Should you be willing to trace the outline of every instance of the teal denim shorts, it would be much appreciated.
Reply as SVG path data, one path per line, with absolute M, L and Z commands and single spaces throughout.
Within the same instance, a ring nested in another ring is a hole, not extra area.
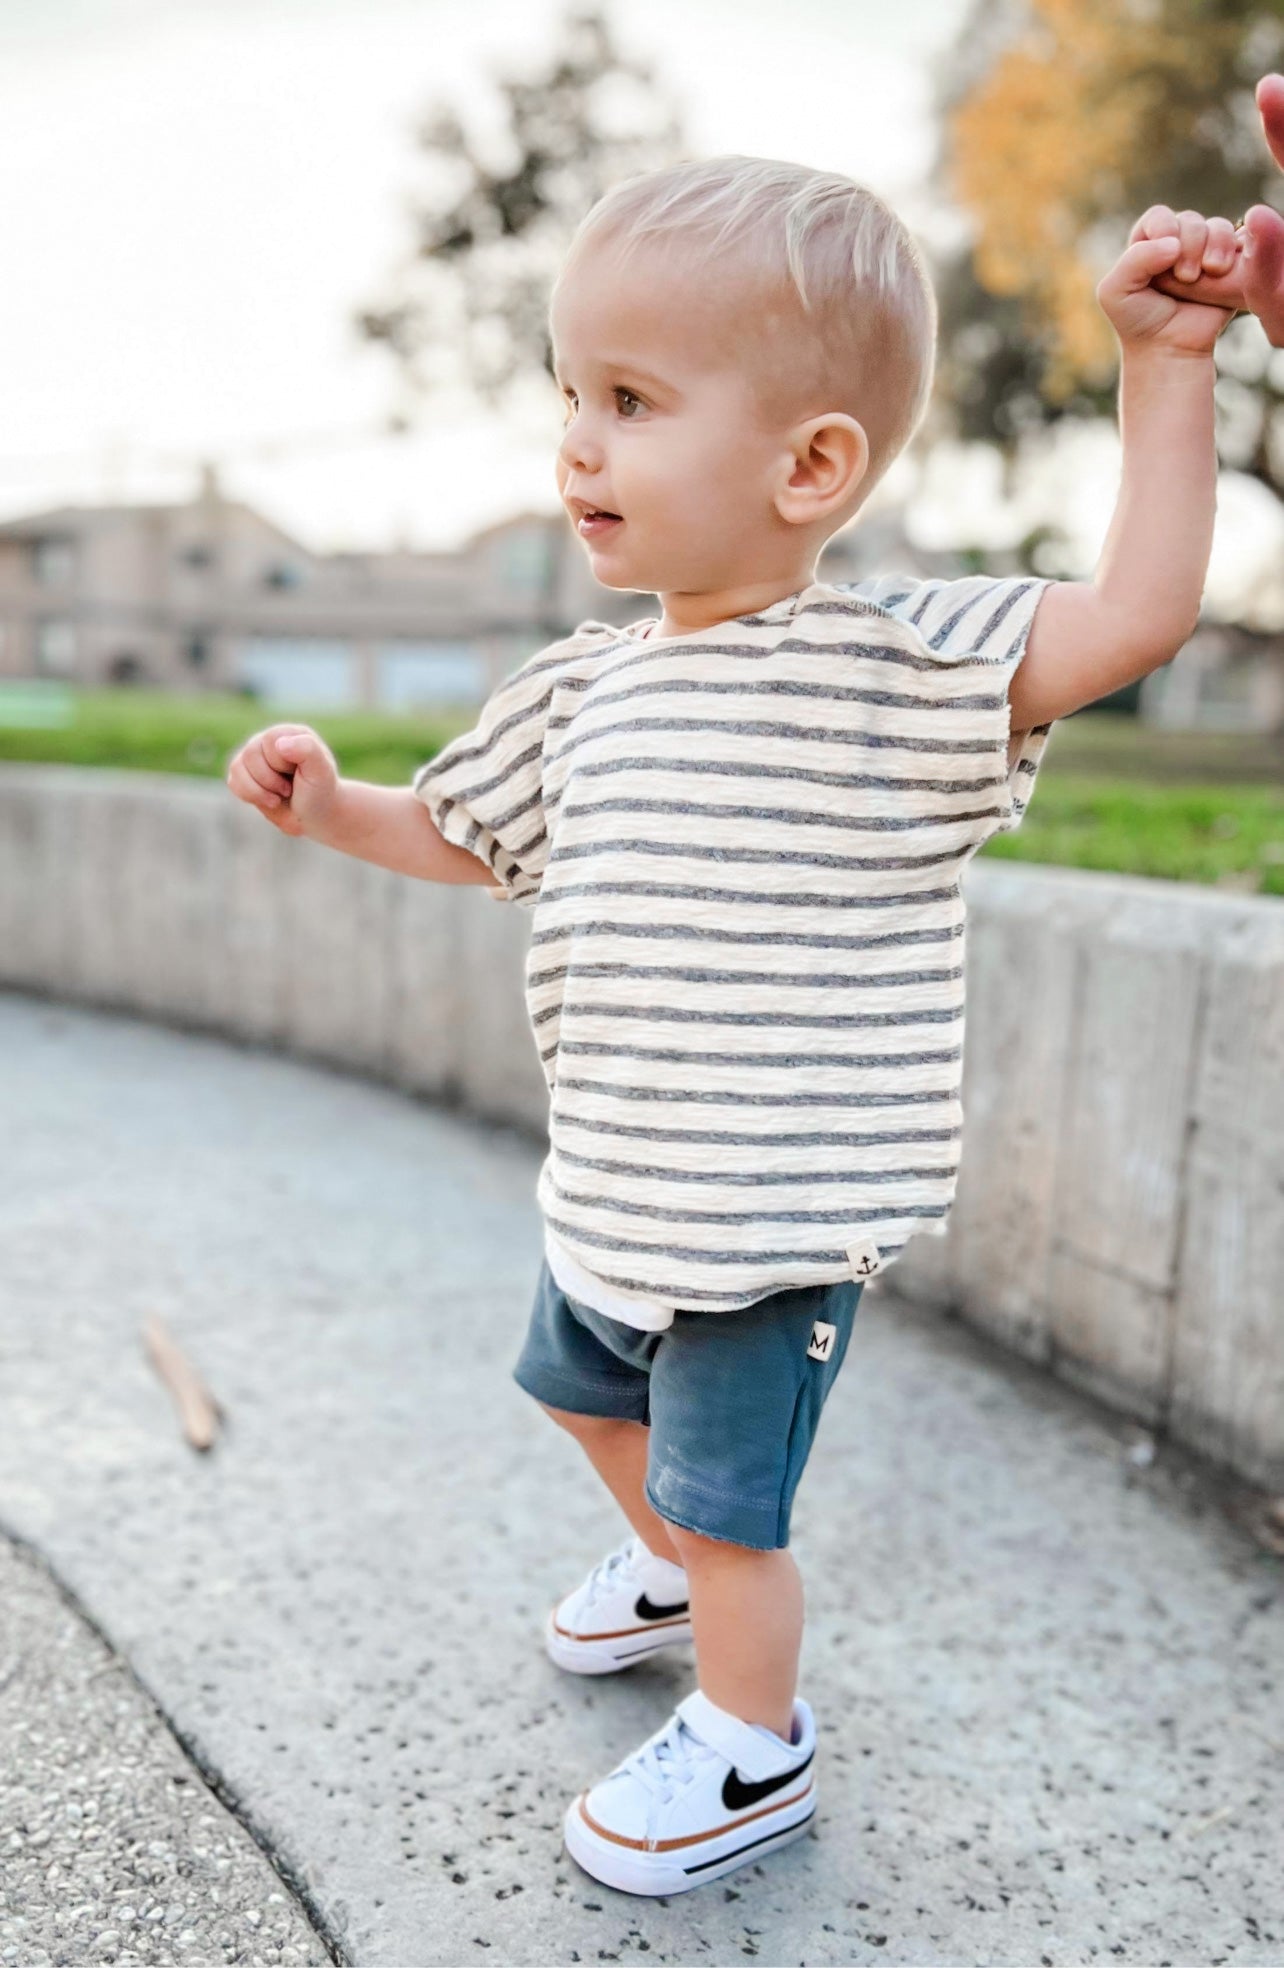
M 650 1427 L 645 1494 L 653 1510 L 670 1522 L 705 1536 L 765 1550 L 787 1546 L 793 1497 L 811 1449 L 826 1398 L 844 1359 L 863 1283 L 855 1280 L 782 1290 L 732 1312 L 675 1311 L 672 1327 L 660 1332 L 641 1331 L 570 1298 L 555 1283 L 546 1261 L 541 1266 L 530 1323 L 512 1378 L 537 1401 L 572 1413 L 637 1420 Z

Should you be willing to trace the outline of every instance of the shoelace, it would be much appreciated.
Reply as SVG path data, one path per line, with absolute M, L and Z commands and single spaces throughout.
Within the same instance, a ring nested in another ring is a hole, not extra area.
M 594 1567 L 588 1578 L 584 1603 L 586 1608 L 593 1604 L 598 1595 L 614 1584 L 618 1572 L 632 1562 L 635 1548 L 631 1538 L 615 1551 L 609 1554 Z
M 663 1734 L 634 1753 L 618 1768 L 637 1778 L 652 1795 L 656 1805 L 667 1803 L 675 1791 L 692 1782 L 708 1759 L 718 1754 L 688 1728 L 682 1717 L 675 1716 Z

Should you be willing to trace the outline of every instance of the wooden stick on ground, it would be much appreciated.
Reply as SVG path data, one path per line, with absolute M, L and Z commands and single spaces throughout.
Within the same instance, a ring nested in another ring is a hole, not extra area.
M 186 1438 L 191 1445 L 203 1451 L 211 1447 L 217 1435 L 221 1410 L 159 1317 L 153 1313 L 145 1322 L 144 1337 L 149 1356 L 159 1376 L 174 1398 Z

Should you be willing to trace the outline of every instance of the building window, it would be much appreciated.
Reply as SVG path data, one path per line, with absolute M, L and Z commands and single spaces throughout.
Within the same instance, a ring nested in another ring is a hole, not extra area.
M 208 664 L 210 652 L 209 638 L 205 633 L 197 632 L 186 638 L 184 645 L 184 654 L 186 662 L 191 668 L 198 669 L 203 668 Z
M 216 561 L 216 555 L 213 548 L 204 542 L 193 542 L 183 547 L 178 554 L 179 562 L 192 569 L 201 570 L 212 568 Z
M 144 683 L 147 677 L 146 667 L 140 657 L 129 651 L 122 651 L 115 654 L 110 660 L 108 667 L 108 678 L 113 685 L 126 686 L 135 686 Z
M 486 694 L 486 667 L 480 651 L 469 643 L 402 643 L 383 644 L 378 653 L 377 699 L 379 707 L 397 711 L 480 705 Z
M 235 687 L 248 689 L 263 702 L 287 710 L 345 708 L 358 703 L 358 673 L 354 653 L 346 643 L 329 639 L 254 636 L 245 638 L 235 659 Z
M 299 587 L 302 582 L 302 572 L 297 566 L 284 562 L 270 564 L 264 571 L 263 582 L 266 587 L 277 590 L 289 590 Z
M 76 656 L 76 627 L 70 620 L 48 619 L 37 623 L 35 633 L 36 668 L 39 674 L 68 677 L 74 673 Z
M 36 538 L 32 544 L 32 567 L 35 579 L 41 586 L 65 586 L 71 582 L 75 571 L 75 541 L 68 536 L 50 535 Z

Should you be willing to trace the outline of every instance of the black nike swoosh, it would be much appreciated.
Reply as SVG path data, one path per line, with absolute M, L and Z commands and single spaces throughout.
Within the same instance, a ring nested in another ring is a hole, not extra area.
M 723 1784 L 722 1801 L 728 1810 L 740 1809 L 755 1803 L 790 1783 L 808 1768 L 814 1757 L 814 1751 L 790 1770 L 774 1777 L 754 1782 L 744 1782 L 734 1768 L 728 1774 Z
M 652 1604 L 645 1592 L 639 1598 L 634 1608 L 636 1617 L 643 1620 L 656 1620 L 687 1612 L 689 1608 L 689 1600 L 678 1604 L 658 1607 Z

